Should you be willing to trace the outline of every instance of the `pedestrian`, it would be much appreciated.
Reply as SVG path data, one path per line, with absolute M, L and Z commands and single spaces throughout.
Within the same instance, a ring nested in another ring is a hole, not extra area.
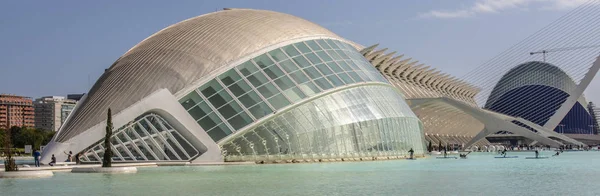
M 39 159 L 41 155 L 39 151 L 35 150 L 34 150 L 33 154 L 32 154 L 34 158 L 35 166 L 36 167 L 40 167 L 40 164 Z
M 49 164 L 50 166 L 54 166 L 56 163 L 56 158 L 54 154 L 52 154 L 51 161 Z
M 72 151 L 69 151 L 69 153 L 63 152 L 68 156 L 65 162 L 72 162 Z

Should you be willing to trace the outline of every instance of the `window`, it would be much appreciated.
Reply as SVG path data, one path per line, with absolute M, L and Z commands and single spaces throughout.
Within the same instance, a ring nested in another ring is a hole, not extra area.
M 274 85 L 270 83 L 266 83 L 266 84 L 262 86 L 257 89 L 261 94 L 263 97 L 268 98 L 278 93 L 280 93 L 279 92 Z
M 311 61 L 313 65 L 318 64 L 322 62 L 314 53 L 307 53 L 309 54 L 305 54 L 307 58 Z
M 317 51 L 322 50 L 317 44 L 314 40 L 310 40 L 306 41 L 307 45 L 314 51 Z
M 306 53 L 311 52 L 311 51 L 304 43 L 300 42 L 300 43 L 293 44 L 301 51 L 299 52 Z
M 269 54 L 275 61 L 279 62 L 288 58 L 281 50 L 282 49 L 277 49 L 270 51 Z
M 316 40 L 321 47 L 325 49 L 331 49 L 331 47 L 323 40 Z
M 257 65 L 261 68 L 263 68 L 263 69 L 275 63 L 265 54 L 263 54 L 253 59 L 256 64 Z
M 202 101 L 202 98 L 194 91 L 184 97 L 179 101 L 186 110 L 192 107 L 197 103 Z
M 254 73 L 259 70 L 251 61 L 248 61 L 238 66 L 237 67 L 238 70 L 245 76 L 252 75 L 250 74 Z
M 217 92 L 223 89 L 223 87 L 214 79 L 209 82 L 201 87 L 199 89 L 205 97 L 209 97 L 213 95 Z
M 232 84 L 241 79 L 241 78 L 238 73 L 234 70 L 233 69 L 226 72 L 225 73 L 220 75 L 219 78 L 224 85 L 227 86 L 231 85 Z
M 262 101 L 261 99 L 256 92 L 252 91 L 248 93 L 247 94 L 240 97 L 239 98 L 240 102 L 246 107 L 250 107 Z
M 288 73 L 290 73 L 296 70 L 298 70 L 298 67 L 290 60 L 286 60 L 279 63 L 279 65 Z
M 290 105 L 290 102 L 282 95 L 284 94 L 279 94 L 273 97 L 268 100 L 271 105 L 277 110 L 289 105 Z
M 229 90 L 237 97 L 244 94 L 245 93 L 250 91 L 253 89 L 243 80 L 241 80 L 236 83 L 228 87 Z
M 267 115 L 268 114 L 273 112 L 266 103 L 263 102 L 250 108 L 249 110 L 253 116 L 257 119 L 259 119 Z

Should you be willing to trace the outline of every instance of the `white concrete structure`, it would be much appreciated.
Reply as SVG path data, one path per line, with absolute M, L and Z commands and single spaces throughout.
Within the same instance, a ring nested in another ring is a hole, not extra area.
M 241 161 L 322 160 L 405 155 L 411 147 L 418 154 L 424 154 L 424 142 L 422 124 L 403 99 L 402 92 L 393 87 L 357 50 L 359 46 L 311 22 L 289 15 L 270 11 L 243 9 L 229 9 L 189 19 L 165 28 L 136 45 L 117 60 L 101 77 L 81 101 L 45 150 L 41 162 L 48 162 L 51 153 L 64 160 L 64 150 L 82 154 L 82 162 L 99 162 L 107 146 L 102 145 L 107 109 L 112 108 L 114 131 L 110 149 L 114 152 L 113 161 L 118 162 L 179 162 L 183 161 L 206 162 Z
M 537 117 L 547 113 L 545 124 L 536 121 L 532 122 L 519 116 L 512 116 L 482 108 L 477 105 L 474 98 L 479 91 L 477 87 L 449 76 L 423 65 L 409 59 L 401 60 L 403 54 L 393 58 L 395 52 L 384 54 L 387 49 L 375 50 L 378 44 L 361 50 L 362 54 L 396 87 L 404 92 L 405 97 L 411 108 L 423 122 L 427 140 L 435 144 L 439 143 L 445 146 L 449 144 L 459 145 L 463 147 L 489 145 L 486 136 L 502 132 L 508 132 L 512 134 L 525 137 L 537 142 L 556 147 L 566 144 L 583 145 L 583 143 L 553 131 L 561 120 L 566 119 L 565 117 L 577 101 L 583 105 L 587 104 L 584 99 L 582 93 L 596 74 L 600 66 L 599 59 L 592 65 L 581 82 L 577 84 L 567 75 L 558 68 L 552 65 L 539 63 L 531 65 L 519 65 L 512 70 L 499 82 L 488 100 L 489 103 L 494 103 L 512 89 L 533 84 L 550 86 L 560 90 L 568 95 L 562 100 L 553 100 L 561 106 L 551 111 L 543 111 L 538 108 L 529 111 L 533 116 Z M 549 91 L 542 91 L 541 95 L 532 96 L 532 100 L 544 98 L 544 93 Z M 497 108 L 505 109 L 506 105 L 502 104 Z

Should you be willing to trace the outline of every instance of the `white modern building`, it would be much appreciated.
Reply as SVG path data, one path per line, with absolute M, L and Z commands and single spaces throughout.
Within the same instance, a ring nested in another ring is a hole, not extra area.
M 514 67 L 502 76 L 487 99 L 487 104 L 481 107 L 476 104 L 475 97 L 480 91 L 478 87 L 429 67 L 403 55 L 396 55 L 396 52 L 386 52 L 388 48 L 376 50 L 378 44 L 362 49 L 361 53 L 405 96 L 406 101 L 423 123 L 426 140 L 434 145 L 461 147 L 465 148 L 475 146 L 480 149 L 492 145 L 489 140 L 499 137 L 527 138 L 530 142 L 523 145 L 534 145 L 538 144 L 559 147 L 565 145 L 584 145 L 584 143 L 564 134 L 593 134 L 592 128 L 588 126 L 593 123 L 593 119 L 587 109 L 587 105 L 583 93 L 600 68 L 600 60 L 596 60 L 593 65 L 589 65 L 581 81 L 578 85 L 561 69 L 548 63 L 538 62 L 527 62 Z M 589 141 L 589 135 L 584 138 Z
M 83 153 L 82 162 L 99 162 L 106 148 L 102 143 L 105 132 L 107 109 L 112 108 L 115 131 L 111 139 L 114 162 L 165 161 L 217 162 L 222 161 L 311 161 L 353 159 L 396 158 L 407 155 L 411 148 L 418 155 L 423 155 L 425 142 L 422 123 L 404 100 L 403 92 L 387 80 L 359 51 L 362 47 L 306 20 L 278 12 L 246 9 L 227 9 L 185 20 L 159 31 L 133 47 L 111 65 L 80 102 L 45 150 L 41 162 L 48 162 L 52 153 L 60 160 L 65 158 L 63 152 Z
M 46 96 L 37 99 L 34 101 L 35 123 L 35 127 L 41 129 L 54 131 L 58 131 L 64 121 L 69 115 L 75 106 L 78 101 L 67 99 L 61 96 Z

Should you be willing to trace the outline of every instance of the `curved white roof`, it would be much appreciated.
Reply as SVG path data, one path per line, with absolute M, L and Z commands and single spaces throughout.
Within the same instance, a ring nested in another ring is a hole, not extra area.
M 63 142 L 99 123 L 105 119 L 106 110 L 110 107 L 115 114 L 159 89 L 166 88 L 175 93 L 198 80 L 215 72 L 221 71 L 226 65 L 267 47 L 290 40 L 308 37 L 325 37 L 343 39 L 330 31 L 318 25 L 303 19 L 290 15 L 271 11 L 244 9 L 233 9 L 206 14 L 183 21 L 168 27 L 158 32 L 139 43 L 118 59 L 99 79 L 65 124 L 61 128 L 54 141 Z

